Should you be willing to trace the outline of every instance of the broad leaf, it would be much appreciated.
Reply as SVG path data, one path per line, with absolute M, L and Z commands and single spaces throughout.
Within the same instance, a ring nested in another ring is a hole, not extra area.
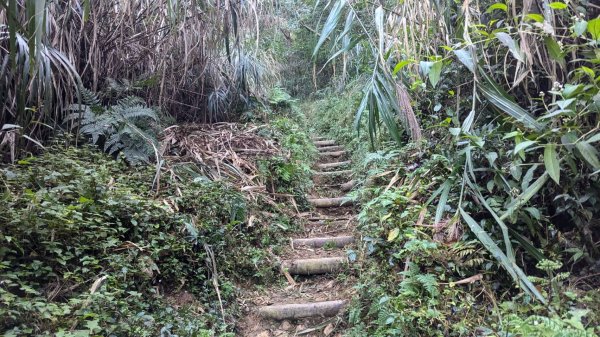
M 516 59 L 524 63 L 524 59 L 519 47 L 518 46 L 516 42 L 509 34 L 503 32 L 499 32 L 495 34 L 495 35 L 498 40 L 507 47 L 509 48 L 509 50 Z
M 556 144 L 546 144 L 544 152 L 544 162 L 546 170 L 552 179 L 558 184 L 560 184 L 560 168 L 556 148 Z
M 587 30 L 591 35 L 594 40 L 600 40 L 600 18 L 597 18 L 592 20 L 588 21 Z

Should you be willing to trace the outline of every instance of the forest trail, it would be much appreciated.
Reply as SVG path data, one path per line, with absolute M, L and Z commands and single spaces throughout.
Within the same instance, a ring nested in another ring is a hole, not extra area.
M 314 189 L 307 198 L 317 211 L 299 214 L 304 229 L 289 240 L 290 244 L 280 255 L 275 257 L 281 267 L 282 281 L 264 289 L 255 290 L 244 298 L 245 318 L 240 322 L 238 335 L 251 337 L 320 336 L 341 336 L 346 324 L 342 316 L 352 296 L 355 278 L 351 269 L 357 254 L 350 250 L 357 240 L 355 227 L 356 215 L 352 200 L 344 196 L 354 185 L 351 177 L 349 154 L 333 141 L 317 137 L 313 141 L 319 150 L 319 159 L 314 168 Z

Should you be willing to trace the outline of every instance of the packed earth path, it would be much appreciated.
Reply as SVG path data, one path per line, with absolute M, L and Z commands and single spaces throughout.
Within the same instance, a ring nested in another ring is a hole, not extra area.
M 294 237 L 290 237 L 290 245 L 276 259 L 281 268 L 281 282 L 252 293 L 249 299 L 243 303 L 246 314 L 240 325 L 240 336 L 267 337 L 306 336 L 341 336 L 346 324 L 343 316 L 353 294 L 353 288 L 355 281 L 352 265 L 356 260 L 356 250 L 352 250 L 357 240 L 355 227 L 356 217 L 353 200 L 345 195 L 354 185 L 349 168 L 351 163 L 347 152 L 333 141 L 315 137 L 314 142 L 319 151 L 319 160 L 314 169 L 314 188 L 308 197 L 309 202 L 314 206 L 315 212 L 300 213 L 303 230 Z

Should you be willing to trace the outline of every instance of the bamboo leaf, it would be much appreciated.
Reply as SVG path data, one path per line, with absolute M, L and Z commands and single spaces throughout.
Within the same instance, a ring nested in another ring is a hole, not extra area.
M 463 49 L 455 50 L 454 49 L 454 54 L 458 57 L 459 61 L 468 68 L 471 72 L 475 73 L 475 63 L 472 57 L 472 55 L 470 51 L 466 48 Z
M 516 42 L 509 34 L 503 32 L 499 32 L 495 34 L 495 35 L 498 40 L 507 47 L 509 48 L 509 50 L 516 59 L 524 63 L 524 59 L 519 47 Z
M 544 125 L 538 122 L 526 111 L 513 101 L 507 93 L 491 78 L 480 67 L 480 73 L 485 82 L 478 86 L 478 88 L 485 97 L 495 106 L 502 111 L 514 118 L 526 127 L 537 131 L 541 131 Z
M 547 303 L 545 299 L 541 294 L 529 280 L 525 274 L 515 263 L 511 262 L 505 254 L 501 250 L 489 235 L 471 216 L 460 207 L 459 208 L 461 215 L 471 230 L 488 251 L 497 259 L 521 288 L 527 293 L 535 297 L 543 303 Z
M 560 184 L 560 171 L 559 162 L 557 156 L 556 148 L 556 144 L 546 144 L 544 152 L 544 162 L 546 170 L 552 179 L 558 184 Z
M 325 41 L 331 34 L 335 29 L 341 17 L 341 14 L 346 2 L 345 0 L 338 0 L 334 5 L 324 25 L 319 39 L 317 43 L 313 52 L 313 57 L 316 56 L 320 48 Z
M 446 180 L 446 182 L 442 185 L 442 189 L 439 202 L 436 209 L 436 213 L 434 223 L 435 224 L 439 223 L 441 221 L 447 202 L 451 186 L 451 184 L 450 180 Z
M 532 197 L 536 195 L 539 190 L 540 190 L 547 181 L 550 173 L 546 172 L 541 176 L 532 184 L 516 198 L 509 204 L 504 214 L 499 217 L 502 221 L 511 215 L 518 209 L 527 203 Z

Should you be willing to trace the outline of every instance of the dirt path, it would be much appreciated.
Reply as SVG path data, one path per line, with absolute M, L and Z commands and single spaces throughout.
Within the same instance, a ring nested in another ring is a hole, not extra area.
M 333 141 L 316 138 L 315 145 L 320 149 L 319 162 L 314 166 L 315 173 L 313 177 L 316 186 L 309 196 L 309 200 L 314 207 L 314 212 L 300 214 L 304 227 L 304 231 L 290 238 L 290 246 L 277 258 L 281 261 L 282 271 L 281 282 L 264 289 L 254 291 L 246 297 L 245 310 L 247 314 L 239 325 L 240 336 L 258 337 L 311 336 L 341 336 L 346 324 L 342 317 L 353 293 L 354 278 L 348 252 L 355 244 L 355 209 L 344 193 L 352 188 L 349 154 Z

